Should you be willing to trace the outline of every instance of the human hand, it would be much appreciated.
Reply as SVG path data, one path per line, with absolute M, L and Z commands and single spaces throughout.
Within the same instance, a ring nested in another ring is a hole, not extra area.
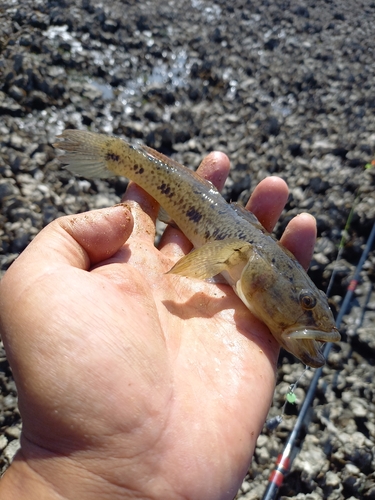
M 273 395 L 278 345 L 265 326 L 250 313 L 230 287 L 165 274 L 192 246 L 179 231 L 170 227 L 166 229 L 158 249 L 154 247 L 155 221 L 159 207 L 143 190 L 131 183 L 125 196 L 125 205 L 58 219 L 42 231 L 10 268 L 0 285 L 0 328 L 19 393 L 19 405 L 23 421 L 21 450 L 0 484 L 0 498 L 12 498 L 115 499 L 133 498 L 164 499 L 232 499 L 246 472 Z M 272 176 L 258 185 L 248 205 L 268 230 L 273 229 L 288 196 L 286 183 Z M 315 239 L 315 221 L 305 214 L 292 219 L 281 240 L 307 268 Z M 229 169 L 229 161 L 223 154 L 213 153 L 202 162 L 199 173 L 221 189 Z

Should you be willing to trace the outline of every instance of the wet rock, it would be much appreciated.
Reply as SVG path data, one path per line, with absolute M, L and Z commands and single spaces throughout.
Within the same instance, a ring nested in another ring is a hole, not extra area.
M 290 144 L 288 148 L 289 148 L 290 152 L 293 157 L 302 156 L 303 154 L 303 150 L 301 144 L 297 143 L 293 143 L 291 144 Z
M 3 452 L 5 459 L 9 465 L 12 461 L 17 451 L 19 450 L 20 446 L 19 440 L 14 439 L 6 447 Z
M 2 179 L 4 180 L 0 180 L 0 203 L 4 203 L 6 200 L 19 194 L 19 190 L 15 184 L 14 180 L 12 179 L 8 180 Z
M 317 194 L 323 194 L 326 192 L 330 185 L 328 181 L 323 180 L 319 177 L 313 177 L 311 180 L 309 185 L 316 195 Z
M 140 139 L 172 156 L 193 169 L 211 149 L 221 150 L 229 155 L 233 167 L 224 194 L 228 200 L 246 202 L 250 191 L 267 175 L 278 174 L 288 182 L 291 194 L 277 229 L 278 236 L 294 216 L 306 210 L 317 218 L 318 240 L 310 274 L 320 288 L 325 290 L 334 269 L 333 302 L 339 309 L 371 229 L 375 213 L 375 169 L 363 170 L 375 157 L 375 133 L 373 125 L 375 64 L 367 55 L 374 53 L 373 4 L 364 0 L 354 6 L 317 0 L 314 4 L 296 2 L 287 9 L 277 3 L 256 1 L 227 3 L 193 2 L 186 16 L 186 3 L 176 0 L 172 7 L 161 2 L 128 2 L 124 18 L 124 3 L 118 0 L 100 6 L 96 0 L 38 3 L 24 0 L 21 7 L 8 0 L 1 5 L 0 59 L 0 205 L 0 267 L 2 274 L 39 230 L 58 216 L 105 206 L 118 202 L 127 185 L 126 179 L 89 182 L 75 179 L 56 162 L 51 144 L 55 135 L 70 126 Z M 374 498 L 373 451 L 369 443 L 375 440 L 375 412 L 372 382 L 375 378 L 374 307 L 364 305 L 368 287 L 359 285 L 342 326 L 343 342 L 333 349 L 322 378 L 301 453 L 288 476 L 287 498 Z M 278 453 L 293 427 L 299 406 L 294 406 L 273 433 L 266 431 L 260 439 L 251 469 L 238 498 L 261 498 Z M 291 356 L 282 352 L 271 418 L 279 414 L 289 385 L 296 381 L 303 368 Z M 0 382 L 5 389 L 0 404 L 0 422 L 13 429 L 19 422 L 11 376 L 1 360 Z M 333 264 L 350 210 L 354 206 L 354 214 L 339 262 Z M 374 257 L 370 254 L 359 280 L 371 284 L 375 271 Z M 308 374 L 300 383 L 298 397 L 301 402 L 308 387 Z M 14 442 L 6 438 L 0 445 L 4 452 Z M 9 463 L 4 453 L 1 464 Z
M 4 447 L 5 449 L 8 443 L 8 440 L 5 435 L 1 435 L 0 438 L 0 451 L 4 450 Z
M 21 428 L 17 426 L 11 426 L 6 429 L 6 437 L 10 439 L 11 440 L 15 439 L 19 439 L 21 434 Z
M 277 47 L 278 47 L 280 42 L 279 41 L 277 38 L 274 38 L 272 37 L 264 43 L 264 48 L 267 50 L 272 51 Z
M 310 16 L 308 8 L 301 5 L 300 5 L 296 7 L 295 7 L 292 12 L 296 15 L 300 17 L 309 18 Z
M 13 117 L 19 117 L 23 116 L 24 113 L 24 109 L 14 100 L 15 99 L 5 95 L 4 93 L 0 91 L 0 115 L 9 115 Z
M 25 100 L 25 104 L 26 108 L 28 108 L 32 110 L 43 110 L 49 106 L 49 101 L 48 97 L 45 93 L 41 91 L 36 90 L 30 92 Z
M 279 122 L 277 118 L 271 116 L 271 117 L 267 119 L 263 125 L 263 130 L 267 137 L 268 136 L 273 135 L 273 136 L 277 136 L 280 132 L 280 126 Z

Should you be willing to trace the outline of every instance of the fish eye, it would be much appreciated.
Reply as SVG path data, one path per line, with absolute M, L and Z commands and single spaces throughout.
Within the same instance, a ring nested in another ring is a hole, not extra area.
M 307 290 L 301 290 L 299 297 L 300 303 L 303 308 L 304 309 L 309 310 L 313 309 L 316 305 L 316 301 L 317 302 L 315 297 L 312 293 Z

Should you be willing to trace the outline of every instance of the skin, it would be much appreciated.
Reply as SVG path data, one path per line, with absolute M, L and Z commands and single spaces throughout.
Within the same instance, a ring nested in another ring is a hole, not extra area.
M 166 274 L 175 262 L 192 249 L 189 241 L 176 229 L 167 227 L 158 249 L 154 247 L 155 221 L 158 210 L 157 203 L 135 184 L 130 184 L 122 205 L 56 220 L 40 233 L 11 267 L 0 284 L 0 328 L 19 393 L 19 405 L 23 421 L 21 449 L 0 483 L 0 498 L 10 500 L 22 498 L 43 500 L 92 499 L 233 499 L 247 470 L 272 398 L 279 347 L 265 326 L 252 316 L 230 287 Z M 286 202 L 288 190 L 283 180 L 273 176 L 258 184 L 247 206 L 256 214 L 267 229 L 272 230 Z M 311 257 L 316 234 L 315 219 L 303 213 L 291 221 L 281 240 L 307 268 Z M 221 189 L 229 170 L 229 159 L 221 153 L 211 153 L 202 163 L 198 172 Z

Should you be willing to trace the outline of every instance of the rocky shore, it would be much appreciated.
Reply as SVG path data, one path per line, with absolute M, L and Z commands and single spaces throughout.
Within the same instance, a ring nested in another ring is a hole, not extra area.
M 318 226 L 318 242 L 309 275 L 325 291 L 334 268 L 336 272 L 331 294 L 332 307 L 338 311 L 375 219 L 375 165 L 370 168 L 375 156 L 375 2 L 368 0 L 317 0 L 313 2 L 290 0 L 181 1 L 87 0 L 42 1 L 38 0 L 2 0 L 0 14 L 0 274 L 4 272 L 38 232 L 54 218 L 117 203 L 126 186 L 125 180 L 95 181 L 77 180 L 60 167 L 51 144 L 65 128 L 84 128 L 140 140 L 194 169 L 205 154 L 213 150 L 222 150 L 231 158 L 232 170 L 223 194 L 227 200 L 245 201 L 258 182 L 268 175 L 279 175 L 288 182 L 291 196 L 275 232 L 278 236 L 291 218 L 304 210 L 316 216 Z M 333 348 L 318 388 L 309 423 L 305 426 L 301 448 L 280 493 L 280 498 L 307 499 L 375 499 L 375 327 L 375 296 L 372 289 L 375 278 L 375 257 L 371 253 L 363 268 L 352 306 L 342 325 L 342 342 Z M 266 429 L 259 439 L 253 463 L 237 499 L 261 499 L 270 473 L 293 425 L 313 372 L 307 372 L 298 385 L 296 405 L 288 404 L 283 422 L 272 432 Z M 21 422 L 17 407 L 16 390 L 4 352 L 0 346 L 0 470 L 5 470 L 19 445 Z M 289 387 L 303 371 L 303 366 L 285 352 L 280 358 L 277 387 L 270 417 L 279 414 Z M 351 207 L 355 206 L 340 259 L 334 263 Z

